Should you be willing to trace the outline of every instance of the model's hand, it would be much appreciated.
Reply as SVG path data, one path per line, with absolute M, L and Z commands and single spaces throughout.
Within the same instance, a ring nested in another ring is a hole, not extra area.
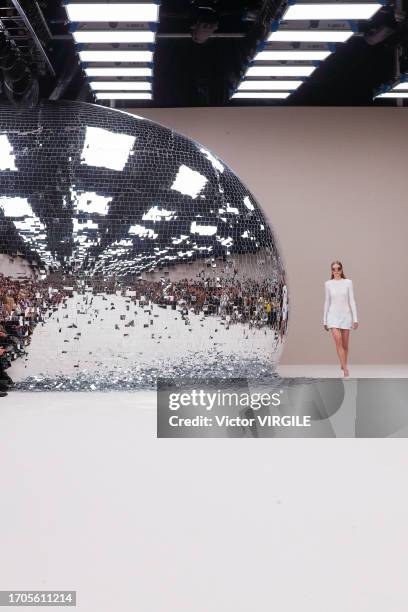
M 7 350 L 2 347 L 0 347 L 0 356 L 4 354 L 6 351 Z
M 358 322 L 354 322 L 353 324 L 353 328 L 354 330 L 358 328 L 359 324 Z

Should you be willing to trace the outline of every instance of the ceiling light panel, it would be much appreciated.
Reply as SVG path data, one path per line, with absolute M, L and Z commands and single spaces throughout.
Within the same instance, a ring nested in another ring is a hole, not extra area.
M 304 42 L 337 43 L 344 43 L 355 33 L 351 30 L 345 31 L 336 31 L 312 29 L 310 30 L 278 30 L 269 34 L 267 41 L 270 42 Z
M 354 2 L 331 1 L 311 2 L 307 0 L 288 0 L 285 10 L 280 19 L 272 22 L 271 30 L 264 40 L 260 42 L 241 83 L 236 89 L 235 94 L 250 93 L 256 91 L 267 95 L 274 87 L 266 88 L 265 79 L 292 77 L 308 77 L 314 72 L 319 63 L 325 61 L 336 49 L 335 45 L 347 42 L 358 29 L 355 21 L 369 19 L 385 4 L 385 0 Z M 287 91 L 292 92 L 298 88 L 288 86 Z
M 293 50 L 265 50 L 257 53 L 254 59 L 255 62 L 262 61 L 324 61 L 333 51 L 311 51 L 301 50 L 297 51 Z
M 327 2 L 313 3 L 299 3 L 289 5 L 283 16 L 283 20 L 309 20 L 332 19 L 344 19 L 357 20 L 370 19 L 381 7 L 382 3 L 356 3 L 352 2 L 344 3 L 331 3 Z
M 114 67 L 89 67 L 85 68 L 85 74 L 89 77 L 152 77 L 152 68 L 146 67 Z
M 396 99 L 404 99 L 408 98 L 408 82 L 406 73 L 402 73 L 399 78 L 387 83 L 382 85 L 376 92 L 373 99 L 383 98 Z
M 287 90 L 294 90 L 302 85 L 303 81 L 297 80 L 245 80 L 240 83 L 238 87 L 238 91 L 248 91 Z
M 95 91 L 101 90 L 114 91 L 151 91 L 151 87 L 152 87 L 150 82 L 136 81 L 91 81 L 89 84 L 91 88 Z
M 292 76 L 296 77 L 303 76 L 309 76 L 313 73 L 317 66 L 310 65 L 306 66 L 294 66 L 286 65 L 284 66 L 250 66 L 246 72 L 246 76 L 250 77 L 265 76 L 276 76 L 280 77 L 285 76 Z
M 380 94 L 375 98 L 395 98 L 393 99 L 402 98 L 408 98 L 408 91 L 398 91 L 400 92 L 394 91 L 390 91 L 392 92 L 388 92 Z
M 402 82 L 393 87 L 393 91 L 399 91 L 403 90 L 407 91 L 408 89 L 408 81 L 404 81 L 406 82 Z
M 285 99 L 290 96 L 290 92 L 237 92 L 233 94 L 232 98 L 235 99 Z
M 110 3 L 84 3 L 68 2 L 65 6 L 68 17 L 71 22 L 79 22 L 83 21 L 94 22 L 157 22 L 159 14 L 159 6 L 155 3 L 118 3 L 114 2 Z
M 153 52 L 148 50 L 140 51 L 123 51 L 119 50 L 107 51 L 84 50 L 79 52 L 80 59 L 84 62 L 151 62 L 153 58 Z
M 153 63 L 157 25 L 159 18 L 159 1 L 130 1 L 126 2 L 108 1 L 96 1 L 67 0 L 65 4 L 66 13 L 71 23 L 70 28 L 75 43 L 79 45 L 77 52 L 87 78 L 94 79 L 88 83 L 97 100 L 131 99 L 136 100 L 152 100 L 152 83 L 145 79 L 152 79 Z M 118 80 L 129 77 L 128 81 Z
M 152 100 L 152 94 L 148 92 L 137 92 L 133 93 L 129 92 L 96 92 L 96 98 L 101 100 L 118 99 L 125 100 L 123 99 L 130 100 Z
M 109 44 L 116 43 L 154 43 L 155 39 L 155 32 L 151 31 L 114 31 L 116 30 L 109 31 L 103 30 L 99 31 L 77 30 L 71 33 L 76 43 L 84 44 L 88 43 L 105 43 Z

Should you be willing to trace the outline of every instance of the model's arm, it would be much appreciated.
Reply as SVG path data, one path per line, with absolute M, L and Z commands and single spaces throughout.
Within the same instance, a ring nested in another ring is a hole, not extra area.
M 325 282 L 325 299 L 324 308 L 323 325 L 327 325 L 327 315 L 330 303 L 330 295 L 328 286 Z
M 353 288 L 353 284 L 351 280 L 350 279 L 349 286 L 349 302 L 352 314 L 353 322 L 356 323 L 358 322 L 356 304 L 354 296 Z

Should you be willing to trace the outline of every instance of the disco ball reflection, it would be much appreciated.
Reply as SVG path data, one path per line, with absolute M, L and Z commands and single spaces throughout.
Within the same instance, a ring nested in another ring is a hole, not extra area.
M 157 377 L 263 378 L 273 373 L 280 356 L 287 329 L 288 298 L 284 270 L 272 230 L 252 194 L 220 159 L 205 147 L 151 121 L 112 109 L 76 102 L 43 102 L 36 109 L 24 110 L 3 106 L 0 115 L 0 222 L 1 368 L 15 380 L 17 388 L 33 390 L 69 390 L 130 389 L 154 386 Z

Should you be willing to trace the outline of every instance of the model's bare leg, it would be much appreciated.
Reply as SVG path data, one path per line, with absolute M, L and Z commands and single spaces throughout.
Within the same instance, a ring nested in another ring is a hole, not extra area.
M 332 335 L 335 342 L 336 348 L 337 353 L 339 358 L 341 367 L 343 370 L 345 376 L 348 376 L 348 372 L 345 357 L 345 352 L 343 347 L 341 331 L 337 328 L 331 328 Z
M 349 375 L 348 366 L 347 367 L 348 361 L 349 339 L 349 329 L 343 329 L 341 330 L 342 342 L 345 355 L 345 368 L 343 368 L 344 374 L 346 377 Z
M 348 329 L 343 329 L 341 330 L 342 342 L 345 353 L 345 358 L 346 368 L 347 370 L 348 358 L 349 342 L 349 338 L 350 330 Z

